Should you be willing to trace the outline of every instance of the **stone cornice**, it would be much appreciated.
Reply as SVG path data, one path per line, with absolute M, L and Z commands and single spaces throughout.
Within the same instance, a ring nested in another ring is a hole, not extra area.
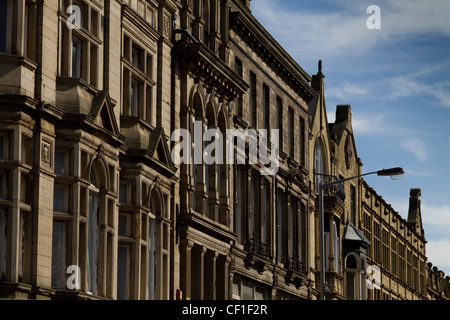
M 244 93 L 248 90 L 249 86 L 246 82 L 228 67 L 223 61 L 204 45 L 201 43 L 189 43 L 186 41 L 182 40 L 177 43 L 176 50 L 179 62 L 184 65 L 187 70 L 193 74 L 209 88 L 214 88 L 216 93 L 220 96 L 224 96 L 230 101 L 240 94 Z
M 246 43 L 254 47 L 273 67 L 281 77 L 283 77 L 288 84 L 293 87 L 298 94 L 308 103 L 316 97 L 317 93 L 309 84 L 311 78 L 297 63 L 276 41 L 252 15 L 247 9 L 241 8 L 240 12 L 231 12 L 230 17 L 230 28 L 234 28 L 240 34 L 247 39 Z M 235 2 L 238 7 L 244 6 L 238 2 Z

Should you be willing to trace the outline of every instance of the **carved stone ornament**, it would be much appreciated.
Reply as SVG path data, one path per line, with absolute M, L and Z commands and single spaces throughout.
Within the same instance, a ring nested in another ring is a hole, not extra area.
M 50 142 L 42 141 L 41 150 L 41 159 L 42 163 L 50 167 L 51 167 L 51 144 L 49 143 Z

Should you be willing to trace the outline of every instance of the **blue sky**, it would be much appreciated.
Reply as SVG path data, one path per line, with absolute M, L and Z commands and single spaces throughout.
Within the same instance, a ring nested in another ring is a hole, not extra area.
M 402 166 L 406 173 L 403 179 L 394 181 L 384 177 L 368 176 L 366 180 L 403 218 L 407 218 L 410 188 L 421 188 L 422 220 L 427 241 L 426 251 L 429 261 L 450 276 L 450 20 L 450 0 L 393 0 L 377 1 L 345 0 L 337 1 L 315 0 L 251 0 L 252 13 L 270 33 L 300 65 L 310 75 L 317 73 L 317 62 L 321 58 L 325 77 L 325 92 L 329 123 L 333 121 L 336 104 L 350 104 L 352 108 L 352 118 L 358 156 L 363 162 L 362 172 L 369 172 L 384 168 Z M 366 13 L 370 4 L 380 7 L 381 29 L 368 30 L 366 23 L 371 14 Z

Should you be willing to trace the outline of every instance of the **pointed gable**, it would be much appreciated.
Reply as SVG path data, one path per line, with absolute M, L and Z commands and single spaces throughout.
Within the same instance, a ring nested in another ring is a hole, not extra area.
M 115 135 L 119 135 L 119 129 L 116 121 L 112 103 L 109 94 L 107 90 L 99 91 L 92 101 L 91 112 L 90 110 L 89 116 L 94 119 L 94 123 L 98 126 L 111 133 Z
M 169 149 L 163 128 L 160 127 L 155 129 L 150 133 L 148 149 L 148 153 L 153 160 L 158 163 L 164 165 L 164 167 L 170 171 L 176 171 L 176 168 L 172 161 Z

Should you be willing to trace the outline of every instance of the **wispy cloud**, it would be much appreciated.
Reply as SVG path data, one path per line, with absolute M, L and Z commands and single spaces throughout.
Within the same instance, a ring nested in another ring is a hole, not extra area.
M 429 262 L 438 267 L 438 269 L 443 270 L 447 276 L 450 275 L 450 256 L 449 251 L 450 245 L 450 241 L 444 240 L 438 241 L 428 241 L 426 245 L 426 254 L 428 258 Z
M 324 54 L 323 48 L 327 48 L 326 52 L 333 54 L 352 51 L 352 47 L 362 50 L 367 50 L 371 49 L 382 41 L 389 41 L 399 37 L 412 35 L 416 36 L 421 34 L 436 33 L 446 36 L 450 36 L 450 29 L 448 25 L 448 16 L 450 12 L 450 6 L 447 0 L 435 0 L 430 2 L 415 0 L 391 0 L 379 1 L 378 5 L 381 11 L 381 29 L 375 31 L 367 29 L 366 23 L 369 16 L 366 11 L 369 3 L 358 1 L 342 1 L 331 11 L 317 13 L 303 10 L 290 10 L 285 1 L 275 0 L 252 0 L 252 12 L 261 20 L 270 26 L 270 31 L 276 34 L 276 38 L 284 42 L 290 50 L 296 53 L 305 53 Z M 306 32 L 297 32 L 302 29 Z
M 416 158 L 419 162 L 424 163 L 427 159 L 428 152 L 427 151 L 427 147 L 425 143 L 419 138 L 415 137 L 410 137 L 400 141 L 400 147 L 406 151 L 412 153 Z
M 385 115 L 381 113 L 382 114 L 366 114 L 359 113 L 352 116 L 352 126 L 354 131 L 356 135 L 368 135 L 379 134 L 383 132 L 385 128 L 384 125 L 384 121 Z

